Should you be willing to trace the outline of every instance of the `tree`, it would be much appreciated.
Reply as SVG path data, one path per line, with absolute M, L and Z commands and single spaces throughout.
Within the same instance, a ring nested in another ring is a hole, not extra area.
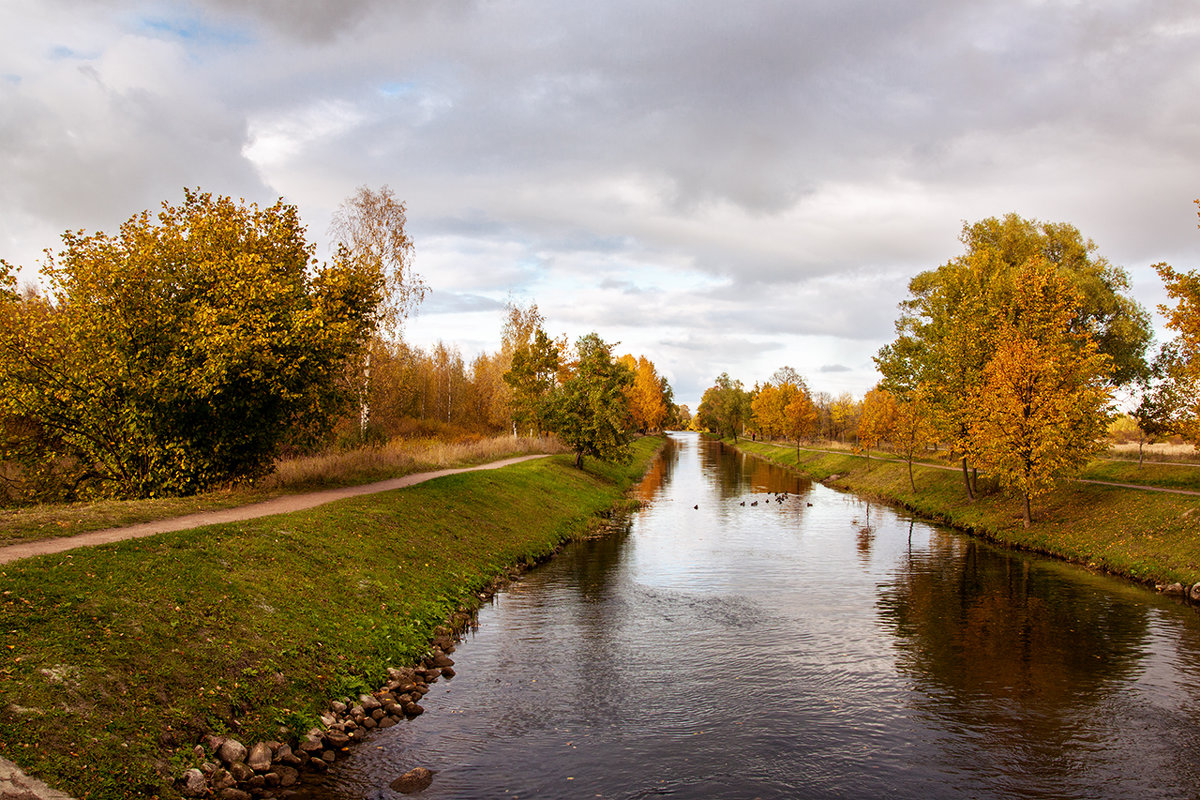
M 715 384 L 704 392 L 697 413 L 698 424 L 708 430 L 716 432 L 721 436 L 732 436 L 735 442 L 750 413 L 750 396 L 743 388 L 740 380 L 734 380 L 726 373 L 722 373 L 716 380 Z
M 971 432 L 981 462 L 998 477 L 1002 485 L 1017 492 L 1023 498 L 1023 520 L 1026 528 L 1032 523 L 1031 500 L 1050 490 L 1060 478 L 1076 473 L 1098 449 L 1110 418 L 1112 358 L 1100 352 L 1097 342 L 1072 324 L 1081 297 L 1067 277 L 1037 255 L 1018 273 L 1013 301 L 1014 313 L 997 329 L 993 356 L 986 365 L 983 382 L 974 395 L 981 412 Z
M 386 184 L 376 191 L 363 185 L 337 207 L 329 227 L 336 247 L 336 258 L 373 277 L 381 289 L 381 298 L 370 319 L 373 334 L 389 339 L 398 338 L 403 322 L 422 300 L 428 288 L 412 267 L 413 245 L 406 231 L 406 207 Z M 360 406 L 360 433 L 365 436 L 370 420 L 371 349 L 365 349 L 362 363 L 358 365 Z
M 8 420 L 1 458 L 18 460 L 33 475 L 59 474 L 62 497 L 183 495 L 265 473 L 288 437 L 320 437 L 342 405 L 346 362 L 362 351 L 383 293 L 377 275 L 347 261 L 317 268 L 296 208 L 281 201 L 266 209 L 186 189 L 182 206 L 164 204 L 156 219 L 146 211 L 127 220 L 116 235 L 64 232 L 62 252 L 46 258 L 42 271 L 52 292 L 49 299 L 24 301 L 5 291 L 0 347 L 0 418 Z
M 668 410 L 664 395 L 669 388 L 659 376 L 653 364 L 644 356 L 640 356 L 632 365 L 631 370 L 635 376 L 628 392 L 628 398 L 630 414 L 636 427 L 643 432 L 658 430 L 666 418 Z
M 541 434 L 550 428 L 551 405 L 561 366 L 559 347 L 538 324 L 529 342 L 517 348 L 512 357 L 512 366 L 504 375 L 504 380 L 511 390 L 511 408 L 515 425 L 522 425 Z
M 1164 348 L 1156 365 L 1164 379 L 1152 400 L 1153 408 L 1162 416 L 1174 417 L 1172 427 L 1192 442 L 1200 441 L 1200 273 L 1194 270 L 1184 273 L 1178 272 L 1164 262 L 1154 266 L 1163 281 L 1169 297 L 1175 302 L 1174 306 L 1160 305 L 1159 310 L 1166 318 L 1167 326 L 1176 332 L 1176 338 Z
M 892 435 L 897 411 L 897 405 L 894 394 L 878 386 L 868 391 L 864 398 L 857 430 L 858 443 L 865 451 L 868 465 L 871 449 L 878 446 Z
M 582 469 L 585 457 L 593 457 L 603 461 L 625 462 L 629 459 L 630 427 L 625 390 L 633 384 L 634 377 L 627 367 L 613 360 L 610 345 L 602 340 L 595 332 L 579 338 L 576 345 L 578 363 L 573 375 L 555 392 L 549 407 L 550 428 L 576 453 L 575 466 Z
M 784 410 L 786 430 L 788 434 L 796 443 L 797 459 L 799 455 L 800 443 L 802 439 L 808 439 L 815 435 L 817 429 L 819 413 L 809 396 L 807 389 L 796 392 Z
M 910 281 L 910 298 L 901 303 L 902 313 L 896 324 L 898 338 L 875 357 L 887 389 L 902 394 L 923 383 L 928 389 L 939 426 L 955 455 L 961 459 L 967 497 L 974 497 L 970 429 L 980 414 L 971 389 L 979 385 L 985 367 L 994 353 L 995 332 L 1013 314 L 1014 279 L 1031 257 L 1051 264 L 1075 290 L 1078 304 L 1070 313 L 1069 328 L 1096 341 L 1099 351 L 1109 356 L 1114 368 L 1108 379 L 1112 386 L 1130 384 L 1146 374 L 1145 352 L 1150 340 L 1149 315 L 1125 293 L 1129 287 L 1127 273 L 1095 255 L 1096 245 L 1066 223 L 1043 223 L 1010 214 L 1002 218 L 990 218 L 964 226 L 961 238 L 967 252 L 936 269 L 921 273 Z
M 918 386 L 903 397 L 898 398 L 893 431 L 894 444 L 906 458 L 911 490 L 916 491 L 913 469 L 913 461 L 916 453 L 923 450 L 933 442 L 936 432 L 927 390 L 922 386 Z

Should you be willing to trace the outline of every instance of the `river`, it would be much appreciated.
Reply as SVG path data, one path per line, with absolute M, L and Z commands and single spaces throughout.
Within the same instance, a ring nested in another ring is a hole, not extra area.
M 375 734 L 335 767 L 313 798 L 400 798 L 387 784 L 416 765 L 437 771 L 423 798 L 1200 798 L 1200 619 L 1194 609 L 1133 585 L 1058 562 L 1002 549 L 802 479 L 694 435 L 676 433 L 640 488 L 646 505 L 608 538 L 575 544 L 495 597 L 454 654 L 456 677 L 434 683 L 422 717 Z

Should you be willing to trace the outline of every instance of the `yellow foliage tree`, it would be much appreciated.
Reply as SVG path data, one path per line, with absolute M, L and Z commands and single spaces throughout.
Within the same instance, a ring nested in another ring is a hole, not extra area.
M 815 435 L 817 428 L 819 413 L 807 391 L 797 391 L 785 408 L 784 412 L 787 433 L 795 441 L 798 455 L 801 439 L 810 439 Z
M 1178 272 L 1165 263 L 1155 265 L 1169 295 L 1175 302 L 1174 307 L 1160 305 L 1159 310 L 1166 317 L 1167 325 L 1177 333 L 1176 340 L 1168 345 L 1171 358 L 1164 359 L 1167 382 L 1159 395 L 1161 408 L 1155 416 L 1169 420 L 1169 427 L 1176 430 L 1192 442 L 1200 441 L 1200 271 Z M 1165 421 L 1149 419 L 1153 422 Z
M 885 389 L 876 386 L 865 395 L 863 402 L 857 430 L 858 444 L 864 449 L 869 464 L 870 450 L 889 438 L 893 433 L 897 411 L 897 403 L 894 395 Z
M 929 400 L 928 391 L 924 385 L 919 386 L 898 399 L 894 423 L 893 438 L 894 445 L 905 456 L 912 490 L 916 491 L 912 465 L 916 453 L 924 449 L 935 440 L 936 432 L 933 417 L 933 409 Z
M 628 394 L 630 413 L 636 427 L 643 432 L 651 432 L 659 429 L 667 415 L 667 407 L 664 399 L 663 384 L 652 362 L 643 356 L 634 361 L 632 357 L 627 355 L 620 360 L 634 375 L 633 384 L 627 389 Z
M 985 367 L 983 382 L 974 395 L 980 414 L 971 431 L 973 448 L 985 468 L 996 475 L 1003 486 L 1017 492 L 1023 500 L 1023 517 L 1025 528 L 1032 522 L 1031 500 L 1051 490 L 1060 478 L 1077 472 L 1099 448 L 1111 414 L 1111 357 L 1101 353 L 1094 338 L 1071 324 L 1080 301 L 1079 292 L 1044 258 L 1034 257 L 1016 275 L 1012 314 L 995 330 L 993 355 Z

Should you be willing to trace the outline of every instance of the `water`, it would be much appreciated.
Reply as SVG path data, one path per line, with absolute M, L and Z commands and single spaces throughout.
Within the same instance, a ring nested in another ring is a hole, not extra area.
M 1194 610 L 1134 586 L 1051 561 L 1002 550 L 799 478 L 691 435 L 677 435 L 641 488 L 648 504 L 615 536 L 573 546 L 496 597 L 454 655 L 458 677 L 434 684 L 422 717 L 376 734 L 338 765 L 313 798 L 399 798 L 387 784 L 415 765 L 438 770 L 423 798 L 864 798 L 1200 798 L 1200 623 Z

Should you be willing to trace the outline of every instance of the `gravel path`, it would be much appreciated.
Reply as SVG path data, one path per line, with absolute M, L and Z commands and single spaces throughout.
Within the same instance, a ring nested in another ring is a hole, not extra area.
M 529 460 L 547 457 L 541 454 L 511 458 L 476 466 L 410 474 L 402 477 L 361 485 L 286 496 L 250 505 L 193 514 L 173 518 L 90 532 L 75 536 L 46 539 L 0 547 L 0 565 L 32 556 L 58 553 L 77 548 L 126 540 L 219 523 L 243 521 L 261 517 L 309 509 L 337 500 L 407 487 L 437 478 L 465 472 L 496 469 Z

